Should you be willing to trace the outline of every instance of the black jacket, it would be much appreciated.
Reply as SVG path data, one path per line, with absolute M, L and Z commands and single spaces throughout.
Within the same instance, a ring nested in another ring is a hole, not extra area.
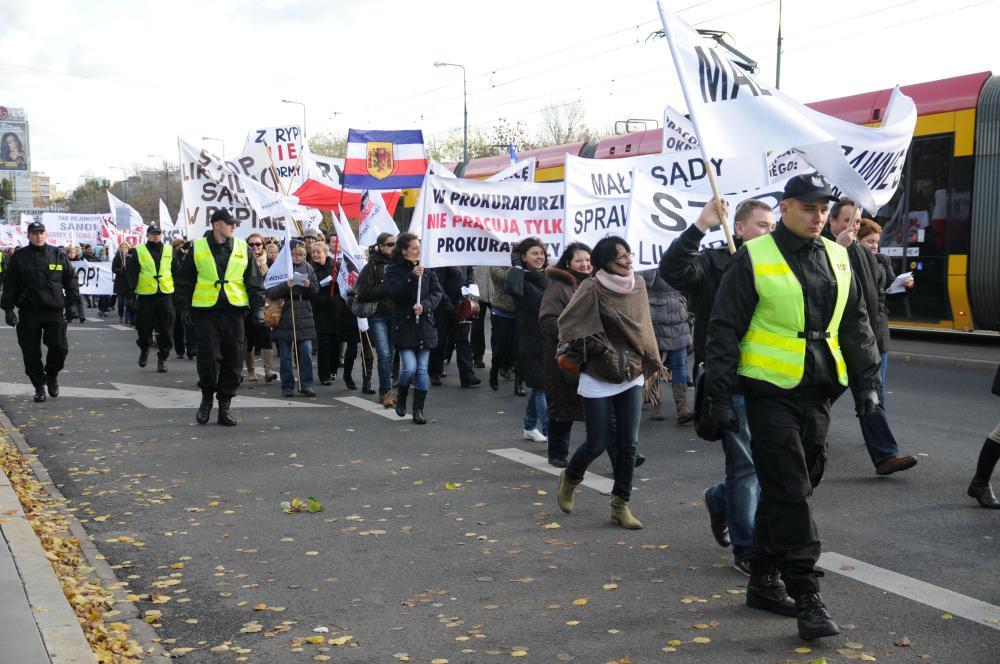
M 433 269 L 442 288 L 443 296 L 438 310 L 449 319 L 454 317 L 458 302 L 461 297 L 461 289 L 475 282 L 473 267 L 442 267 Z
M 79 303 L 79 289 L 76 273 L 68 257 L 62 250 L 47 244 L 39 247 L 30 244 L 15 251 L 5 266 L 2 275 L 4 286 L 0 306 L 4 310 L 10 310 L 16 307 L 23 313 L 31 312 L 46 315 L 72 314 Z
M 747 250 L 743 248 L 732 256 L 730 265 L 722 279 L 710 320 L 706 348 L 706 365 L 709 397 L 719 400 L 728 400 L 733 392 L 738 392 L 739 344 L 748 329 L 758 301 L 751 259 Z M 821 239 L 801 239 L 779 222 L 772 236 L 786 261 L 803 287 L 806 331 L 824 332 L 833 314 L 837 292 L 835 279 Z M 839 328 L 839 342 L 845 361 L 851 386 L 855 389 L 876 389 L 880 382 L 879 357 L 856 275 L 852 275 L 850 292 Z M 825 339 L 807 341 L 803 380 L 794 389 L 785 390 L 765 381 L 742 378 L 745 393 L 765 396 L 790 395 L 799 398 L 836 398 L 844 390 L 837 380 L 835 364 Z
M 366 302 L 377 302 L 376 314 L 384 316 L 391 316 L 393 312 L 393 301 L 391 297 L 386 291 L 384 281 L 385 270 L 391 258 L 376 250 L 371 250 L 368 262 L 359 275 L 356 287 L 356 296 L 359 301 Z
M 877 342 L 879 352 L 884 352 L 883 337 L 888 331 L 881 325 L 879 313 L 879 301 L 884 298 L 884 292 L 880 295 L 879 283 L 881 279 L 881 269 L 874 255 L 855 240 L 847 249 L 852 271 L 858 280 L 860 291 L 864 299 L 869 322 Z M 831 241 L 836 241 L 827 223 L 822 234 Z
M 505 290 L 514 297 L 518 334 L 518 370 L 525 384 L 530 388 L 541 389 L 545 387 L 543 363 L 544 343 L 539 317 L 542 298 L 549 283 L 549 278 L 544 270 L 534 271 L 525 270 L 521 267 L 512 267 L 507 274 Z
M 129 286 L 126 271 L 127 270 L 128 258 L 132 251 L 130 250 L 123 255 L 117 251 L 112 261 L 112 271 L 114 275 L 114 283 L 113 290 L 116 295 L 127 295 L 133 292 Z M 179 264 L 175 264 L 174 269 L 175 274 L 179 268 Z M 175 254 L 175 262 L 177 257 Z
M 335 308 L 335 301 L 339 296 L 337 287 L 336 276 L 333 272 L 333 257 L 327 256 L 324 264 L 318 264 L 314 262 L 309 262 L 315 273 L 317 290 L 311 297 L 313 318 L 317 334 L 335 334 L 337 323 Z M 332 278 L 330 283 L 319 287 L 319 283 L 328 277 Z
M 412 350 L 431 350 L 437 346 L 438 340 L 434 314 L 444 293 L 433 270 L 426 269 L 420 279 L 421 284 L 420 301 L 424 308 L 418 324 L 412 307 L 416 302 L 418 280 L 412 274 L 413 264 L 399 257 L 386 267 L 384 285 L 387 293 L 392 297 L 394 307 L 392 333 L 393 344 L 397 349 Z
M 886 290 L 895 280 L 897 276 L 893 270 L 889 256 L 882 254 L 876 254 L 875 257 L 880 269 L 881 277 L 878 283 L 879 304 L 878 311 L 879 317 L 878 321 L 879 325 L 879 352 L 888 352 L 890 339 L 888 302 L 897 302 L 906 298 L 909 292 L 905 290 L 901 293 L 887 294 Z
M 197 278 L 197 273 L 194 257 L 193 245 L 181 265 L 180 271 L 174 275 L 175 283 L 175 292 L 180 296 L 174 300 L 184 309 L 190 306 Z M 264 291 L 261 278 L 255 262 L 248 254 L 247 266 L 242 277 L 250 300 L 250 311 L 255 314 L 263 307 Z M 229 258 L 233 251 L 234 241 L 230 239 L 220 245 L 214 241 L 213 234 L 210 229 L 204 234 L 214 258 L 219 277 L 224 277 Z M 220 290 L 219 298 L 212 309 L 233 311 L 244 315 L 247 308 L 240 308 L 230 305 L 224 291 Z
M 695 316 L 693 343 L 696 363 L 704 361 L 708 324 L 718 288 L 724 272 L 730 261 L 731 256 L 726 248 L 699 250 L 700 243 L 705 234 L 692 224 L 668 248 L 661 258 L 659 273 L 662 279 L 688 297 Z M 741 240 L 734 238 L 738 248 L 742 244 Z

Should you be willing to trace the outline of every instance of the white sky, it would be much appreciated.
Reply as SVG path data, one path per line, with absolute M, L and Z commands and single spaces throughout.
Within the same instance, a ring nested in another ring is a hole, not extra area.
M 611 127 L 618 118 L 660 118 L 665 103 L 684 109 L 665 41 L 646 41 L 659 24 L 655 0 L 183 0 L 0 0 L 0 105 L 25 108 L 30 123 L 32 170 L 47 172 L 60 189 L 73 188 L 85 172 L 120 180 L 112 166 L 161 165 L 160 154 L 177 161 L 176 135 L 198 142 L 203 135 L 224 138 L 228 155 L 240 150 L 250 128 L 301 123 L 302 107 L 280 102 L 283 97 L 307 104 L 307 134 L 358 128 L 423 128 L 426 137 L 462 127 L 461 70 L 432 67 L 435 60 L 464 64 L 468 74 L 469 127 L 488 126 L 499 117 L 525 121 L 533 134 L 545 106 L 581 100 L 591 126 Z M 999 68 L 1000 54 L 995 33 L 1000 17 L 1000 0 L 784 0 L 784 49 L 781 88 L 805 102 Z M 778 0 L 664 0 L 694 26 L 729 31 L 736 47 L 760 61 L 762 79 L 774 82 Z

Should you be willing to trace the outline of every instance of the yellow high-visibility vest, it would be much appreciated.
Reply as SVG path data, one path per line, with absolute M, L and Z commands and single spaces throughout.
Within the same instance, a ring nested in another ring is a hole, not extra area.
M 173 250 L 171 245 L 167 244 L 163 245 L 158 271 L 155 265 L 147 244 L 142 244 L 136 247 L 136 255 L 139 261 L 140 270 L 137 285 L 135 291 L 137 295 L 149 295 L 156 294 L 158 290 L 162 293 L 169 294 L 174 292 L 174 284 L 172 274 L 172 262 Z
M 752 261 L 756 291 L 759 299 L 749 327 L 740 344 L 738 375 L 769 382 L 783 389 L 795 388 L 801 382 L 804 374 L 806 345 L 805 310 L 802 286 L 780 251 L 773 237 L 766 234 L 745 243 Z M 833 314 L 825 331 L 825 339 L 836 365 L 838 383 L 848 385 L 847 369 L 839 343 L 838 332 L 849 294 L 852 275 L 847 250 L 833 241 L 822 238 L 837 283 L 837 297 Z
M 249 297 L 242 277 L 248 264 L 248 246 L 242 239 L 233 238 L 233 249 L 226 267 L 224 279 L 219 280 L 218 271 L 207 238 L 203 237 L 195 241 L 193 250 L 197 277 L 191 305 L 197 308 L 211 308 L 217 303 L 220 291 L 224 290 L 229 304 L 238 307 L 249 306 Z

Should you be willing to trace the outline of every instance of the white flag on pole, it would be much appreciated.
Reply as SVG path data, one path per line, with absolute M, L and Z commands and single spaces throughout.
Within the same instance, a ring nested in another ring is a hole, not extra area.
M 108 189 L 107 194 L 109 205 L 109 211 L 113 216 L 117 227 L 124 230 L 129 231 L 139 228 L 145 225 L 141 215 L 136 209 L 114 196 Z
M 399 232 L 394 220 L 386 208 L 381 193 L 377 191 L 365 190 L 362 194 L 359 227 L 359 238 L 361 246 L 369 246 L 375 244 L 379 234 L 386 232 L 394 235 Z
M 263 284 L 265 289 L 279 285 L 293 279 L 294 270 L 291 252 L 291 235 L 288 227 L 286 224 L 286 234 L 284 244 L 274 262 L 269 268 Z
M 360 273 L 367 263 L 362 250 L 351 229 L 343 212 L 342 208 L 338 208 L 339 215 L 331 215 L 338 242 L 340 254 L 338 264 L 338 272 L 336 276 L 339 291 L 342 298 L 347 302 L 348 295 L 353 292 Z M 369 328 L 368 320 L 364 318 L 357 318 L 358 328 L 363 332 Z M 381 200 L 381 196 L 377 193 L 370 198 Z
M 174 224 L 167 207 L 163 200 L 159 198 L 159 227 L 165 232 L 173 230 Z

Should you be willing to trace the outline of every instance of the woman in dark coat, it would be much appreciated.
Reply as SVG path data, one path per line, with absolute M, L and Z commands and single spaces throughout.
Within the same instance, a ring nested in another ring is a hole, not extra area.
M 582 243 L 573 243 L 567 246 L 556 265 L 545 270 L 550 282 L 542 297 L 539 314 L 539 323 L 543 338 L 543 370 L 549 422 L 548 443 L 548 461 L 551 466 L 566 468 L 571 430 L 574 420 L 582 419 L 579 398 L 576 391 L 576 385 L 569 382 L 557 365 L 555 359 L 558 342 L 558 317 L 563 311 L 581 282 L 591 276 L 590 247 Z
M 378 356 L 378 402 L 387 408 L 395 407 L 395 397 L 391 391 L 391 375 L 394 349 L 391 334 L 391 321 L 393 310 L 393 301 L 386 291 L 384 283 L 384 274 L 397 240 L 395 235 L 388 233 L 381 233 L 369 251 L 369 259 L 359 276 L 356 287 L 356 297 L 360 302 L 377 302 L 375 314 L 368 318 L 371 336 Z
M 282 283 L 267 289 L 267 297 L 274 299 L 284 298 L 285 302 L 278 327 L 273 328 L 271 337 L 277 343 L 280 357 L 280 375 L 282 394 L 286 397 L 294 396 L 296 380 L 294 368 L 294 357 L 293 340 L 297 342 L 299 369 L 299 375 L 301 382 L 299 392 L 308 397 L 315 397 L 316 393 L 312 389 L 313 383 L 312 360 L 312 343 L 316 336 L 316 331 L 312 313 L 311 298 L 319 293 L 314 270 L 306 260 L 306 251 L 303 243 L 298 240 L 291 240 L 291 250 L 294 272 L 304 276 L 301 285 L 292 286 L 290 297 L 288 282 Z M 292 329 L 292 307 L 294 308 L 295 335 Z
M 334 260 L 328 255 L 327 246 L 323 243 L 313 242 L 310 250 L 312 254 L 310 264 L 314 271 L 317 283 L 317 292 L 311 299 L 318 351 L 317 360 L 317 371 L 319 380 L 322 385 L 330 385 L 336 373 L 339 359 L 337 318 L 335 312 L 336 299 L 339 298 L 334 270 Z
M 126 265 L 130 247 L 125 242 L 119 245 L 112 263 L 112 271 L 114 276 L 113 291 L 117 298 L 117 309 L 120 323 L 131 325 L 133 321 L 133 317 L 128 305 L 128 300 L 132 295 L 128 285 L 128 280 L 126 276 Z
M 663 362 L 670 370 L 672 392 L 676 409 L 676 420 L 678 425 L 689 423 L 694 419 L 694 414 L 688 407 L 687 368 L 687 349 L 690 342 L 690 331 L 686 298 L 682 293 L 671 286 L 660 276 L 657 268 L 637 273 L 645 281 L 654 331 Z M 664 420 L 661 400 L 653 408 L 651 420 Z
M 547 443 L 549 421 L 547 410 L 543 369 L 543 341 L 539 318 L 539 312 L 543 295 L 550 282 L 544 271 L 547 264 L 547 254 L 545 245 L 539 238 L 531 237 L 520 242 L 511 253 L 512 268 L 508 273 L 504 289 L 514 297 L 518 332 L 518 367 L 525 384 L 530 390 L 524 418 L 523 439 Z
M 393 341 L 399 351 L 401 364 L 398 382 L 395 411 L 401 417 L 406 415 L 406 402 L 410 386 L 414 385 L 413 423 L 426 424 L 423 411 L 429 385 L 428 364 L 431 349 L 437 346 L 438 339 L 433 314 L 440 302 L 443 292 L 434 273 L 419 265 L 420 253 L 420 239 L 410 233 L 404 233 L 398 236 L 390 264 L 385 268 L 384 279 L 385 290 L 393 300 Z

